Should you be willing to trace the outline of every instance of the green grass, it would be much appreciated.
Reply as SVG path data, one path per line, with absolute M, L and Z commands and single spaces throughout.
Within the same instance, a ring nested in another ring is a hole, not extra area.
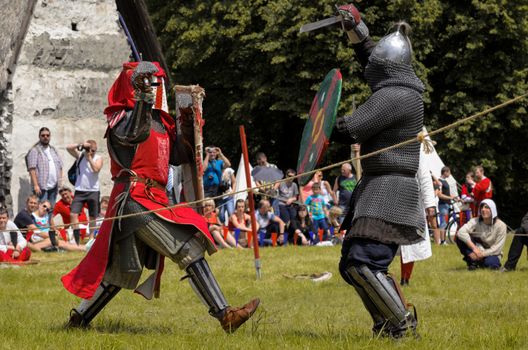
M 67 331 L 62 328 L 70 309 L 78 304 L 78 299 L 63 289 L 58 278 L 73 267 L 83 255 L 74 253 L 62 254 L 34 254 L 41 264 L 17 268 L 0 269 L 0 349 L 7 349 L 321 349 L 528 349 L 528 301 L 526 296 L 528 263 L 524 254 L 515 273 L 507 273 L 480 270 L 467 272 L 455 246 L 433 247 L 433 258 L 416 264 L 410 286 L 404 289 L 407 299 L 418 307 L 420 340 L 406 339 L 396 342 L 384 339 L 372 339 L 370 331 L 371 321 L 354 290 L 340 278 L 337 268 L 341 247 L 322 248 L 314 247 L 307 248 L 291 247 L 262 250 L 263 278 L 256 282 L 251 251 L 221 251 L 208 259 L 231 305 L 239 305 L 258 295 L 262 300 L 260 308 L 252 320 L 232 335 L 226 335 L 194 294 L 187 282 L 178 281 L 182 274 L 174 264 L 168 264 L 162 280 L 162 297 L 149 302 L 127 290 L 122 291 L 93 322 L 91 329 Z M 311 273 L 330 270 L 334 275 L 331 280 L 318 284 L 309 281 L 285 279 L 282 274 Z M 390 270 L 399 277 L 399 262 L 397 258 Z

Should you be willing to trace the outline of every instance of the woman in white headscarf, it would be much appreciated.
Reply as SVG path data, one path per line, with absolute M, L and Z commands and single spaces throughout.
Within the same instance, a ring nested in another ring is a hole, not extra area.
M 478 217 L 472 219 L 459 230 L 456 236 L 456 242 L 463 256 L 463 260 L 468 264 L 468 270 L 474 270 L 479 267 L 494 269 L 500 269 L 500 259 L 502 255 L 502 250 L 506 240 L 507 228 L 506 224 L 498 218 L 497 213 L 496 205 L 492 199 L 485 199 L 480 203 L 479 210 L 480 213 Z

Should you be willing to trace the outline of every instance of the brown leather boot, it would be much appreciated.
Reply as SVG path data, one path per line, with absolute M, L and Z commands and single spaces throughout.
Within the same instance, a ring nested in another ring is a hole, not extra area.
M 223 317 L 220 321 L 222 328 L 228 333 L 232 333 L 234 332 L 253 315 L 260 303 L 260 299 L 257 298 L 252 300 L 248 303 L 241 307 L 226 307 L 225 313 Z

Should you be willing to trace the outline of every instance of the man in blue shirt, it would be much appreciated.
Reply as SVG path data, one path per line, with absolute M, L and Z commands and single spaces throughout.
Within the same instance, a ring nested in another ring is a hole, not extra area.
M 203 179 L 204 193 L 205 197 L 213 197 L 219 195 L 218 190 L 222 176 L 222 172 L 224 168 L 232 166 L 230 162 L 223 154 L 220 148 L 214 146 L 206 147 L 206 155 L 204 161 L 204 172 Z

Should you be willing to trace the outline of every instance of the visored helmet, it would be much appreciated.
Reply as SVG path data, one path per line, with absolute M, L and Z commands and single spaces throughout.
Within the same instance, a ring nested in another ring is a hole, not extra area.
M 411 65 L 412 59 L 412 46 L 407 34 L 410 32 L 410 26 L 405 22 L 400 22 L 395 24 L 391 33 L 383 37 L 377 44 L 371 54 L 371 56 L 384 60 L 388 60 L 398 64 L 404 64 Z

